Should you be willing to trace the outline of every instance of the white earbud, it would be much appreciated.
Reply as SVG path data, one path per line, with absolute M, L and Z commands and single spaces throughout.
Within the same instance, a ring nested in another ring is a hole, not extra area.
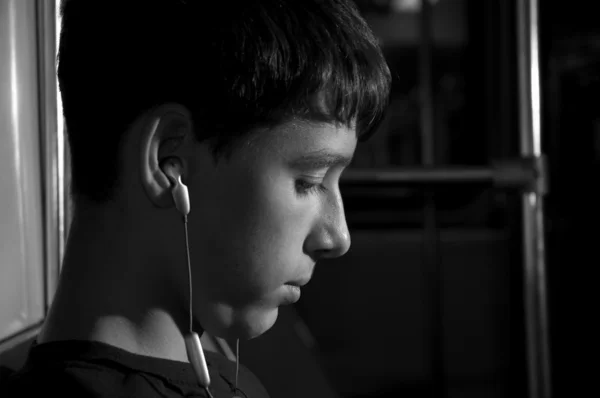
M 181 179 L 182 173 L 182 167 L 180 163 L 172 158 L 167 160 L 163 166 L 163 171 L 169 178 L 173 186 L 171 190 L 174 202 L 177 209 L 182 215 L 187 216 L 190 211 L 190 205 L 188 189 Z

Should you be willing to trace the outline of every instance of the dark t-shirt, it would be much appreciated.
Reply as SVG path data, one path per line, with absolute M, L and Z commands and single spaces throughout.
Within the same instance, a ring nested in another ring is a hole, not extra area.
M 182 362 L 157 358 L 134 354 L 104 343 L 87 341 L 62 341 L 32 345 L 26 362 L 22 369 L 9 377 L 7 382 L 0 386 L 1 397 L 49 396 L 106 397 L 208 397 L 204 389 L 198 384 L 190 364 Z M 255 398 L 270 397 L 265 389 L 256 377 L 246 368 L 240 365 L 237 392 L 235 388 L 236 364 L 220 354 L 204 351 L 211 379 L 210 390 L 214 398 L 230 398 L 236 395 L 240 397 Z

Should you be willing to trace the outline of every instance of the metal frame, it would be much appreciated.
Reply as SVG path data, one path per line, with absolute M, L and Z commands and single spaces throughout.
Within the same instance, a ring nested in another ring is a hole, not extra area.
M 62 169 L 60 159 L 60 144 L 58 126 L 56 70 L 56 2 L 52 0 L 36 1 L 37 12 L 39 88 L 40 132 L 43 151 L 42 155 L 43 165 L 44 187 L 45 263 L 45 286 L 46 316 L 50 307 L 57 285 L 64 244 L 64 215 L 62 201 L 64 187 L 61 183 Z
M 543 200 L 546 191 L 542 179 L 531 192 L 524 193 L 522 197 L 524 262 L 524 291 L 526 322 L 529 393 L 530 398 L 551 398 L 551 386 L 548 317 L 547 312 L 546 273 Z M 540 90 L 538 0 L 519 0 L 517 5 L 518 31 L 518 41 L 520 132 L 520 148 L 522 157 L 542 158 L 541 139 L 541 99 Z
M 422 1 L 421 24 L 421 50 L 420 54 L 422 158 L 424 167 L 404 169 L 350 169 L 342 178 L 342 183 L 379 184 L 414 184 L 433 185 L 472 182 L 491 182 L 499 188 L 518 188 L 522 193 L 522 208 L 524 295 L 529 398 L 551 398 L 551 366 L 549 340 L 543 199 L 547 189 L 547 173 L 546 160 L 541 149 L 541 108 L 539 50 L 538 0 L 517 0 L 517 33 L 519 92 L 519 129 L 521 158 L 507 161 L 488 167 L 434 167 L 433 106 L 431 87 L 431 59 L 430 6 L 428 1 Z M 435 258 L 437 243 L 433 231 L 436 227 L 434 197 L 430 195 L 426 198 L 424 218 L 426 234 L 433 247 L 426 265 L 432 289 L 439 289 L 439 259 Z M 437 396 L 444 396 L 444 371 L 440 367 L 440 345 L 439 332 L 432 337 L 434 364 L 434 388 Z M 432 292 L 434 303 L 433 316 L 439 315 L 438 292 Z M 439 326 L 439 321 L 434 319 L 434 325 Z
M 44 319 L 47 315 L 58 281 L 59 270 L 64 244 L 64 220 L 62 216 L 60 196 L 64 190 L 60 177 L 62 173 L 59 157 L 60 152 L 57 138 L 56 77 L 55 57 L 56 51 L 56 26 L 55 22 L 56 4 L 55 0 L 35 1 L 35 20 L 37 47 L 38 108 L 40 143 L 40 170 L 42 189 L 43 261 L 43 293 Z M 38 334 L 43 322 L 39 322 L 13 335 L 0 343 L 0 353 L 7 352 Z
M 543 155 L 536 157 L 526 157 L 498 162 L 489 167 L 432 166 L 426 167 L 398 168 L 360 169 L 349 169 L 342 177 L 342 181 L 347 184 L 357 183 L 364 184 L 388 184 L 392 185 L 405 184 L 431 185 L 461 183 L 489 183 L 499 188 L 510 189 L 518 189 L 524 192 L 534 192 L 539 188 L 544 194 L 547 188 L 546 177 L 546 160 Z

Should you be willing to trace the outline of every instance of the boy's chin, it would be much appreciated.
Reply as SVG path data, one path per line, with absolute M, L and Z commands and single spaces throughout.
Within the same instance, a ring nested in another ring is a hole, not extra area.
M 258 337 L 268 331 L 276 322 L 278 315 L 278 307 L 270 308 L 247 308 L 240 310 L 232 310 L 228 316 L 221 317 L 212 325 L 217 327 L 207 327 L 206 330 L 209 334 L 223 338 L 228 341 L 234 341 L 238 339 L 243 340 L 249 340 Z

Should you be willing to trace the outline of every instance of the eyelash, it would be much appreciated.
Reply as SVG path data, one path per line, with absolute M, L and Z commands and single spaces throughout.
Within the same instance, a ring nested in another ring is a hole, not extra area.
M 298 194 L 303 195 L 307 195 L 311 193 L 326 192 L 327 188 L 322 184 L 315 184 L 305 180 L 297 180 L 295 186 L 296 184 L 296 190 Z

